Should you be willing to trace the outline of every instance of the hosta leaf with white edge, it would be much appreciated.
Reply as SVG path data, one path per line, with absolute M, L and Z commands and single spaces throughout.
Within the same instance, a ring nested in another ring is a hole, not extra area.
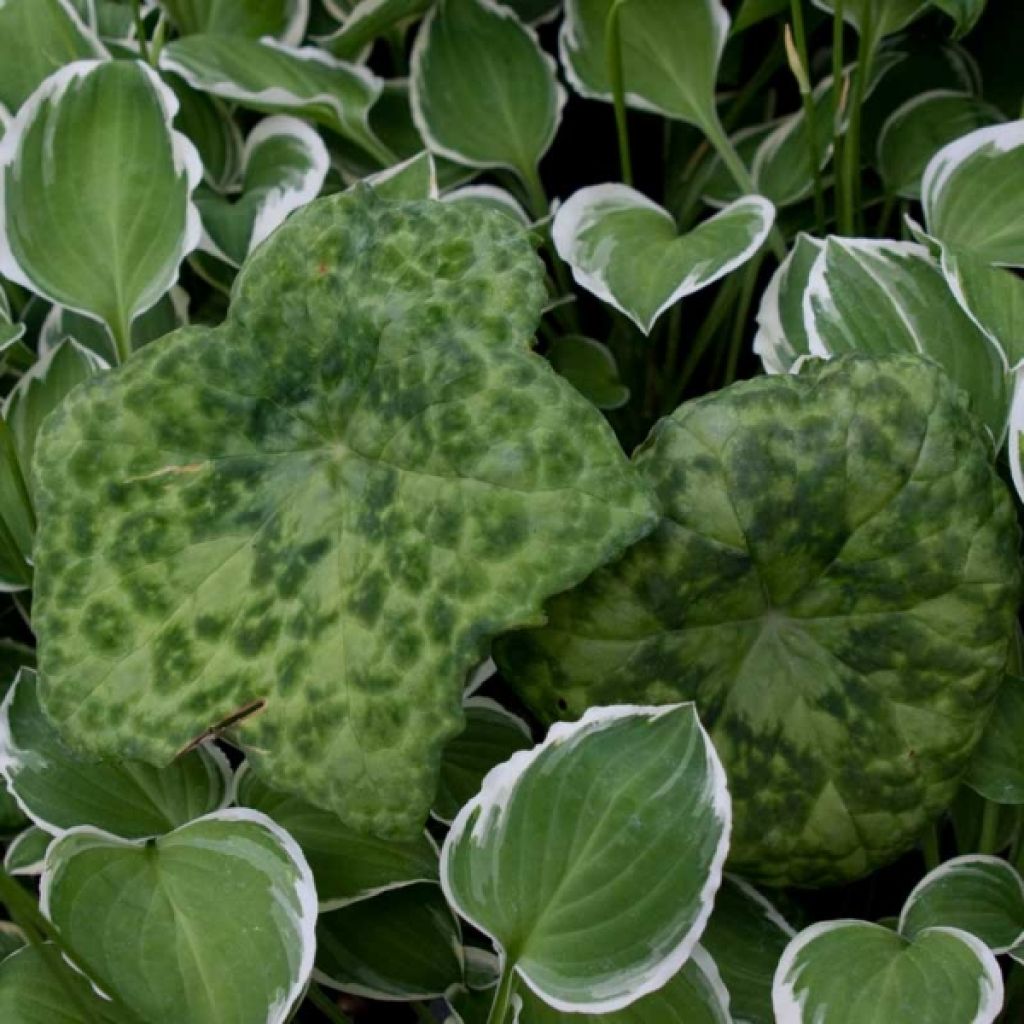
M 461 729 L 461 689 L 495 633 L 539 620 L 542 601 L 616 556 L 654 524 L 653 504 L 603 417 L 529 348 L 545 295 L 543 268 L 525 232 L 507 218 L 463 204 L 385 202 L 366 189 L 316 200 L 292 216 L 249 259 L 235 283 L 232 306 L 222 326 L 186 328 L 142 349 L 123 367 L 77 387 L 41 431 L 34 457 L 39 504 L 33 622 L 41 649 L 42 703 L 73 744 L 102 757 L 130 756 L 163 765 L 196 739 L 227 725 L 269 783 L 337 812 L 351 828 L 415 838 L 429 813 L 442 745 Z M 574 422 L 571 448 L 560 425 Z
M 387 165 L 393 158 L 373 133 L 368 123 L 369 111 L 381 93 L 382 81 L 366 68 L 339 60 L 315 47 L 290 47 L 269 38 L 259 40 L 206 34 L 173 40 L 160 51 L 160 67 L 181 76 L 191 87 L 253 110 L 306 117 L 335 131 Z
M 284 1024 L 301 996 L 312 969 L 315 946 L 316 898 L 312 875 L 294 839 L 265 816 L 243 808 L 217 811 L 151 841 L 128 841 L 87 826 L 71 829 L 49 847 L 40 888 L 40 907 L 83 961 L 108 983 L 127 1007 L 152 1024 L 172 1020 L 179 1024 Z
M 489 656 L 471 671 L 467 679 L 463 694 L 464 700 L 474 695 L 490 679 L 496 674 L 496 666 L 492 658 Z
M 348 60 L 359 60 L 363 58 L 374 41 L 396 27 L 421 16 L 432 6 L 433 0 L 358 0 L 346 15 L 340 27 L 330 35 L 316 39 L 318 44 L 336 56 Z
M 4 870 L 9 874 L 16 876 L 36 876 L 41 874 L 47 849 L 54 835 L 33 824 L 21 832 L 10 842 L 5 852 L 3 863 Z
M 867 35 L 872 50 L 882 38 L 901 30 L 925 11 L 928 5 L 926 0 L 843 0 L 843 19 L 853 26 L 860 35 Z M 837 7 L 836 0 L 813 0 L 814 5 L 833 15 Z
M 422 883 L 395 889 L 320 915 L 317 925 L 317 950 L 314 978 L 330 988 L 369 998 L 390 1001 L 420 1000 L 441 997 L 454 984 L 462 983 L 464 971 L 462 945 L 458 924 L 438 885 Z
M 610 1013 L 662 987 L 688 960 L 708 919 L 728 848 L 731 814 L 725 774 L 691 704 L 662 707 L 616 706 L 590 709 L 577 723 L 553 725 L 544 742 L 490 771 L 478 795 L 461 809 L 442 848 L 441 881 L 448 899 L 458 912 L 500 946 L 506 975 L 512 972 L 553 1008 L 567 1012 Z
M 555 63 L 541 48 L 534 32 L 523 25 L 509 8 L 489 0 L 440 0 L 421 26 L 412 52 L 411 99 L 416 125 L 431 150 L 454 161 L 476 167 L 509 167 L 527 182 L 535 181 L 537 165 L 555 138 L 566 94 L 557 81 Z
M 98 762 L 79 757 L 67 748 L 41 709 L 38 698 L 36 672 L 22 668 L 0 707 L 0 772 L 20 807 L 39 826 L 54 835 L 78 825 L 92 825 L 121 836 L 135 838 L 157 835 L 224 806 L 231 797 L 231 778 L 226 759 L 211 745 L 184 754 L 165 769 L 128 761 Z
M 107 57 L 106 50 L 91 28 L 81 18 L 69 0 L 5 0 L 0 6 L 0 103 L 13 115 L 43 81 L 66 65 L 77 60 Z
M 941 10 L 952 18 L 955 24 L 955 36 L 961 37 L 971 31 L 985 10 L 987 0 L 930 0 L 931 4 Z
M 997 697 L 995 707 L 980 741 L 973 754 L 965 779 L 966 784 L 989 801 L 1002 804 L 1024 804 L 1024 746 L 1019 741 L 1024 732 L 1024 679 L 1008 673 Z M 1011 466 L 1018 456 L 1011 455 Z
M 0 286 L 0 357 L 4 354 L 6 350 L 24 336 L 26 329 L 25 324 L 13 322 L 8 298 L 2 286 Z
M 671 0 L 634 0 L 621 6 L 619 18 L 625 97 L 630 106 L 702 126 L 716 121 L 715 90 L 719 61 L 728 36 L 730 18 L 721 0 L 691 0 L 683 5 Z M 605 42 L 606 24 L 613 0 L 567 0 L 565 18 L 559 39 L 562 66 L 571 87 L 583 97 L 612 101 Z
M 279 115 L 262 120 L 247 137 L 243 151 L 241 195 L 228 199 L 209 192 L 197 194 L 196 200 L 204 225 L 203 249 L 236 267 L 240 266 L 249 253 L 293 212 L 316 198 L 326 178 L 330 162 L 327 148 L 317 131 L 304 122 L 289 116 Z
M 970 397 L 973 411 L 991 432 L 996 448 L 1000 447 L 1007 430 L 1012 382 L 1006 374 L 1000 352 L 957 303 L 944 276 L 925 248 L 915 243 L 829 237 L 811 269 L 804 297 L 804 322 L 812 354 L 825 358 L 855 352 L 878 356 L 912 351 L 935 360 Z
M 442 201 L 455 203 L 462 202 L 475 203 L 485 208 L 492 209 L 505 214 L 524 226 L 528 226 L 531 222 L 529 215 L 516 198 L 509 192 L 501 187 L 488 184 L 458 186 L 441 197 Z
M 299 45 L 304 37 L 310 10 L 310 0 L 158 0 L 181 35 L 208 33 L 258 39 L 267 36 L 276 38 L 288 45 Z
M 929 161 L 942 147 L 976 129 L 1004 121 L 1004 116 L 997 108 L 970 94 L 946 90 L 931 90 L 914 97 L 893 111 L 884 124 L 877 141 L 877 164 L 888 194 L 911 199 L 920 199 L 922 178 Z
M 0 273 L 52 301 L 106 323 L 115 340 L 121 360 L 128 356 L 132 321 L 155 303 L 176 281 L 181 260 L 200 242 L 200 220 L 190 196 L 203 175 L 199 157 L 190 141 L 170 127 L 178 105 L 174 94 L 147 65 L 126 61 L 71 63 L 47 79 L 23 106 L 0 144 Z
M 8 921 L 0 921 L 0 962 L 16 951 L 27 945 L 27 940 L 20 928 Z
M 179 108 L 174 120 L 175 128 L 191 140 L 199 152 L 203 166 L 204 182 L 216 191 L 224 193 L 235 188 L 241 167 L 244 141 L 236 120 L 212 96 L 191 87 L 178 75 L 167 73 L 165 79 L 174 91 L 179 103 Z
M 555 217 L 552 233 L 560 257 L 568 263 L 578 284 L 629 317 L 647 335 L 659 317 L 682 298 L 707 286 L 741 266 L 761 248 L 774 222 L 774 206 L 760 196 L 743 197 L 681 236 L 670 213 L 634 189 L 617 183 L 582 188 L 560 207 Z
M 912 941 L 883 926 L 853 919 L 822 922 L 800 932 L 787 947 L 775 975 L 773 998 L 777 1024 L 871 1024 L 912 1020 L 918 1024 L 993 1024 L 1004 1001 L 1002 975 L 993 953 L 973 935 L 953 928 L 930 928 L 918 934 Z
M 1024 267 L 1024 194 L 1018 185 L 1024 176 L 1024 119 L 978 129 L 946 145 L 932 157 L 924 173 L 921 190 L 927 231 L 937 240 L 954 248 L 969 250 L 991 263 L 1014 267 Z
M 428 151 L 424 151 L 392 166 L 362 179 L 363 183 L 373 188 L 377 195 L 381 198 L 393 201 L 409 201 L 439 198 L 436 165 L 432 154 Z M 359 188 L 358 182 L 353 188 Z
M 237 775 L 237 802 L 267 815 L 288 831 L 301 847 L 313 873 L 321 912 L 325 912 L 402 887 L 420 882 L 436 882 L 438 878 L 438 849 L 427 832 L 407 841 L 389 840 L 355 832 L 329 811 L 316 807 L 296 796 L 274 790 L 244 765 Z
M 566 1013 L 550 1007 L 527 987 L 520 988 L 515 997 L 518 1005 L 513 1024 L 634 1024 L 733 1024 L 729 995 L 715 962 L 701 945 L 697 945 L 680 970 L 659 989 L 644 996 L 627 1006 L 609 1013 L 587 1014 Z
M 911 940 L 930 927 L 953 927 L 969 933 L 980 939 L 994 954 L 1004 954 L 1024 942 L 1024 882 L 1016 869 L 1006 861 L 993 856 L 967 855 L 948 860 L 927 874 L 915 887 L 905 901 L 899 920 L 899 933 Z
M 491 769 L 507 760 L 516 752 L 533 746 L 530 730 L 524 721 L 489 698 L 471 697 L 464 702 L 465 730 L 445 747 L 442 756 L 438 788 L 433 807 L 433 815 L 442 822 L 451 823 L 461 808 L 478 792 L 485 777 Z

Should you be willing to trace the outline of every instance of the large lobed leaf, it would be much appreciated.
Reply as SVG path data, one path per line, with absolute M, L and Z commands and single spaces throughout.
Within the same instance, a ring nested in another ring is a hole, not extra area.
M 463 204 L 385 203 L 364 192 L 316 201 L 290 220 L 248 260 L 236 283 L 231 311 L 223 327 L 184 329 L 138 352 L 122 369 L 81 386 L 46 424 L 36 446 L 38 508 L 34 621 L 40 645 L 41 697 L 68 741 L 92 752 L 163 762 L 230 717 L 256 768 L 276 785 L 336 811 L 352 828 L 414 835 L 431 805 L 441 747 L 461 726 L 461 686 L 492 634 L 539 620 L 542 599 L 575 583 L 648 531 L 656 520 L 650 499 L 601 416 L 528 347 L 544 299 L 543 272 L 523 230 L 506 217 Z

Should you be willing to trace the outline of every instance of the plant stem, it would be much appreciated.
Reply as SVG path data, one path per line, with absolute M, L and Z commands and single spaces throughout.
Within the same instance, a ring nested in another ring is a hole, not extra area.
M 823 185 L 819 155 L 817 151 L 817 134 L 815 128 L 815 105 L 809 78 L 809 60 L 802 0 L 790 0 L 793 29 L 793 41 L 795 45 L 795 57 L 801 72 L 797 75 L 804 115 L 804 125 L 807 143 L 809 167 L 814 189 L 814 204 L 816 227 L 819 235 L 824 235 L 826 218 Z
M 832 42 L 832 85 L 833 107 L 833 165 L 836 169 L 835 180 L 835 195 L 837 227 L 841 225 L 841 210 L 843 206 L 843 183 L 842 176 L 839 172 L 843 151 L 843 97 L 844 25 L 843 16 L 844 0 L 835 0 Z
M 510 959 L 507 955 L 503 958 L 501 975 L 494 999 L 487 1020 L 486 1024 L 505 1024 L 507 1019 L 515 984 L 514 970 Z
M 987 855 L 995 854 L 999 846 L 999 838 L 998 834 L 1000 805 L 985 799 L 982 817 L 981 828 L 978 845 L 978 852 Z
M 126 323 L 118 317 L 117 322 L 113 322 L 108 325 L 113 342 L 118 364 L 124 364 L 131 353 L 131 330 L 130 323 Z
M 350 1020 L 323 991 L 315 982 L 311 982 L 307 991 L 307 998 L 333 1024 L 351 1024 Z
M 930 872 L 939 866 L 941 862 L 938 825 L 933 823 L 925 834 L 922 841 L 922 853 L 925 864 L 926 871 Z
M 752 258 L 744 269 L 739 302 L 736 309 L 723 383 L 727 386 L 735 381 L 740 353 L 747 325 L 747 320 L 764 252 L 760 252 Z
M 147 39 L 143 22 L 141 7 L 141 0 L 132 0 L 133 17 L 136 35 L 139 46 L 140 57 L 147 63 L 150 63 L 150 58 Z
M 422 1021 L 426 1024 L 436 1024 L 436 1019 L 430 1011 L 428 1006 L 422 1002 L 418 1001 L 414 1001 L 410 1005 L 418 1020 Z
M 860 28 L 857 59 L 853 82 L 845 142 L 843 151 L 844 205 L 844 233 L 851 234 L 856 233 L 861 214 L 859 207 L 860 189 L 860 136 L 861 114 L 867 83 L 871 73 L 875 47 L 871 22 L 871 4 L 864 6 L 864 20 Z
M 633 183 L 633 177 L 629 143 L 627 115 L 625 99 L 624 76 L 619 12 L 628 0 L 614 0 L 605 21 L 605 54 L 608 75 L 612 90 L 618 145 L 623 182 L 630 187 Z

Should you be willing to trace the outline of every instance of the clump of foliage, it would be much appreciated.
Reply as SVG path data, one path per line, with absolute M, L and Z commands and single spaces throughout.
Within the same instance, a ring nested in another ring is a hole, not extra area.
M 1024 70 L 1004 59 L 1024 14 L 993 0 L 200 0 L 0 0 L 0 775 L 0 1019 L 7 1024 L 263 1024 L 432 1020 L 449 1024 L 730 1024 L 988 1024 L 1024 1014 L 1024 683 L 1019 640 L 1024 227 Z

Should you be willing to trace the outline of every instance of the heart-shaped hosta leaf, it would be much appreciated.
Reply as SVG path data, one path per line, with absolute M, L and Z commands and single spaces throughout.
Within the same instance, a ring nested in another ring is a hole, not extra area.
M 578 723 L 554 725 L 542 745 L 518 753 L 488 775 L 479 794 L 460 811 L 443 846 L 441 878 L 447 898 L 460 914 L 500 945 L 507 966 L 550 1006 L 567 1012 L 604 1013 L 617 1010 L 664 985 L 687 961 L 707 921 L 728 846 L 730 808 L 724 773 L 691 704 L 658 708 L 619 706 L 589 710 Z
M 89 27 L 81 19 L 70 0 L 6 0 L 0 6 L 0 104 L 13 114 L 45 78 L 75 60 L 105 57 L 106 50 Z
M 190 199 L 203 171 L 192 143 L 170 127 L 178 104 L 172 91 L 144 63 L 124 61 L 82 61 L 70 64 L 46 80 L 21 109 L 0 144 L 0 273 L 56 303 L 82 312 L 107 324 L 123 359 L 130 347 L 131 322 L 174 285 L 181 260 L 200 240 L 200 219 Z
M 229 798 L 230 771 L 224 756 L 208 744 L 181 756 L 165 769 L 137 762 L 98 762 L 84 759 L 69 751 L 39 705 L 35 671 L 23 668 L 0 708 L 0 771 L 15 798 L 34 822 L 53 834 L 75 826 L 89 824 L 120 836 L 135 838 L 160 834 L 225 805 Z
M 882 926 L 853 919 L 819 923 L 800 933 L 787 948 L 775 977 L 774 1004 L 778 1024 L 894 1024 L 913 1021 L 917 1024 L 993 1024 L 1002 1005 L 1003 981 L 995 957 L 977 938 L 955 929 L 930 928 L 911 941 Z
M 521 1004 L 514 1024 L 627 1024 L 733 1024 L 728 993 L 713 960 L 701 946 L 696 946 L 682 968 L 660 988 L 623 1008 L 606 1014 L 576 1014 L 559 1011 L 547 1005 L 527 987 L 521 988 L 515 997 Z
M 519 718 L 488 698 L 471 697 L 464 704 L 466 723 L 464 731 L 445 747 L 442 758 L 438 789 L 433 809 L 434 816 L 443 822 L 450 823 L 465 804 L 478 793 L 484 778 L 491 769 L 510 758 L 516 752 L 533 746 L 529 727 Z
M 250 810 L 219 811 L 155 840 L 132 843 L 91 828 L 73 829 L 50 845 L 41 884 L 41 906 L 85 966 L 113 988 L 120 1000 L 149 1024 L 284 1024 L 303 989 L 313 966 L 316 898 L 310 871 L 293 839 L 266 817 Z
M 206 235 L 204 248 L 235 267 L 240 266 L 248 254 L 293 212 L 316 198 L 326 178 L 330 161 L 327 149 L 317 132 L 304 122 L 290 116 L 275 116 L 260 122 L 247 138 L 243 152 L 241 195 L 228 199 L 208 191 L 197 194 L 196 204 L 200 211 Z
M 763 197 L 751 196 L 738 200 L 682 236 L 671 214 L 640 193 L 624 185 L 610 184 L 581 188 L 559 209 L 553 224 L 553 239 L 560 255 L 571 267 L 578 284 L 627 315 L 645 334 L 649 334 L 657 318 L 680 299 L 716 281 L 747 261 L 762 245 L 774 222 L 774 206 Z
M 1004 860 L 992 856 L 966 855 L 947 861 L 929 873 L 909 894 L 900 916 L 899 930 L 906 938 L 913 939 L 924 930 L 934 927 L 952 927 L 971 933 L 997 954 L 1009 952 L 1024 942 L 1024 882 L 1015 868 Z
M 656 518 L 649 496 L 600 414 L 528 348 L 544 299 L 543 270 L 524 232 L 506 217 L 462 205 L 384 203 L 365 190 L 314 202 L 292 217 L 250 258 L 236 282 L 232 307 L 222 328 L 187 328 L 141 350 L 122 369 L 81 385 L 47 423 L 35 447 L 39 514 L 33 618 L 40 646 L 43 704 L 71 742 L 100 755 L 129 756 L 162 764 L 214 727 L 231 720 L 257 768 L 272 784 L 336 811 L 350 827 L 412 836 L 421 828 L 433 796 L 441 746 L 461 728 L 461 688 L 492 634 L 539 620 L 541 600 L 572 585 L 648 531 Z
M 997 697 L 993 712 L 972 757 L 965 779 L 969 786 L 988 800 L 1002 804 L 1024 804 L 1024 745 L 1019 741 L 1024 734 L 1024 679 L 1008 674 Z
M 237 802 L 266 814 L 289 833 L 300 846 L 313 872 L 320 911 L 328 911 L 394 889 L 420 882 L 438 881 L 438 850 L 427 831 L 408 841 L 388 840 L 355 832 L 331 812 L 314 806 L 293 795 L 274 790 L 247 768 L 237 775 Z
M 429 999 L 442 996 L 449 987 L 463 980 L 463 953 L 458 925 L 437 884 L 418 884 L 391 890 L 319 916 L 317 927 L 316 979 L 333 988 L 374 999 L 389 1000 Z
M 533 31 L 525 27 L 508 7 L 489 0 L 440 0 L 418 32 L 412 60 L 412 103 L 417 125 L 431 150 L 457 162 L 480 167 L 509 167 L 529 182 L 535 178 L 537 165 L 555 137 L 565 96 L 557 80 L 554 61 L 543 52 Z
M 51 834 L 34 825 L 17 835 L 9 844 L 5 853 L 3 863 L 4 870 L 13 875 L 22 875 L 33 876 L 41 874 L 46 851 L 53 838 Z
M 1008 493 L 991 465 L 991 444 L 944 373 L 926 361 L 910 356 L 879 361 L 856 357 L 809 365 L 800 376 L 761 377 L 687 404 L 659 424 L 634 460 L 662 499 L 662 526 L 613 565 L 594 573 L 582 586 L 549 602 L 547 627 L 501 638 L 493 647 L 500 669 L 547 721 L 615 700 L 695 700 L 726 766 L 736 814 L 731 856 L 735 870 L 774 884 L 812 884 L 856 877 L 904 852 L 952 797 L 1001 683 L 1019 592 L 1018 533 Z
M 257 39 L 267 36 L 275 37 L 288 44 L 297 45 L 302 41 L 309 15 L 310 0 L 158 0 L 181 35 L 209 33 Z
M 632 0 L 622 5 L 618 15 L 626 102 L 634 108 L 651 111 L 702 126 L 716 121 L 715 92 L 718 64 L 728 36 L 729 16 L 721 0 L 688 0 L 683 5 L 674 0 Z M 570 84 L 581 96 L 611 101 L 612 94 L 605 37 L 608 17 L 614 0 L 567 0 L 565 20 L 559 38 L 562 65 Z
M 1024 119 L 979 129 L 946 145 L 929 161 L 922 183 L 922 200 L 928 233 L 948 246 L 974 252 L 991 263 L 1024 268 L 1024 194 L 1019 186 L 1024 170 Z

